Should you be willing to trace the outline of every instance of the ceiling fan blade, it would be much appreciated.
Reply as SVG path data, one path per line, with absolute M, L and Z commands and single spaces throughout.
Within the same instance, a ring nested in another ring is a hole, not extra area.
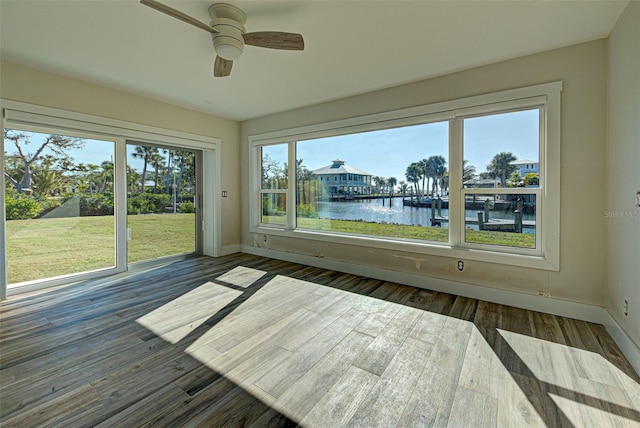
M 228 60 L 224 59 L 219 56 L 216 56 L 214 67 L 214 77 L 224 77 L 229 76 L 233 65 L 233 61 Z
M 179 11 L 161 3 L 155 0 L 140 0 L 140 3 L 161 12 L 202 29 L 211 33 L 218 33 L 218 31 L 206 24 Z
M 284 50 L 304 50 L 304 41 L 302 35 L 294 33 L 280 32 L 253 32 L 243 34 L 245 44 L 260 47 Z

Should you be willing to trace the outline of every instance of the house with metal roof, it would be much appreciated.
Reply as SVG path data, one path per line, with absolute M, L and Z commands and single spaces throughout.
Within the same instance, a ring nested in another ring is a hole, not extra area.
M 532 160 L 528 159 L 524 159 L 520 160 L 517 160 L 510 163 L 515 166 L 517 172 L 519 172 L 521 177 L 524 177 L 528 173 L 534 173 L 539 174 L 539 161 Z
M 372 174 L 350 166 L 345 164 L 345 160 L 336 159 L 329 165 L 312 171 L 319 181 L 324 184 L 326 190 L 331 196 L 342 195 L 348 196 L 363 195 L 370 195 L 372 190 Z

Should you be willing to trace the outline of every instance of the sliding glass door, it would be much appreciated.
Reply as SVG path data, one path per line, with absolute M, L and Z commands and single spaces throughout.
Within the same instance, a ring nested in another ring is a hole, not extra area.
M 128 264 L 170 256 L 193 253 L 197 251 L 196 226 L 199 208 L 197 162 L 200 152 L 189 150 L 172 148 L 164 146 L 127 143 L 127 256 Z
M 4 129 L 4 162 L 7 270 L 7 281 L 10 287 L 34 281 L 115 267 L 116 230 L 114 216 L 114 164 L 115 142 L 49 133 L 32 132 L 16 129 Z
M 220 208 L 215 201 L 220 192 L 220 140 L 216 138 L 0 99 L 4 132 L 0 144 L 0 160 L 3 170 L 3 181 L 0 185 L 0 301 L 8 295 L 81 281 L 126 271 L 133 262 L 166 262 L 174 258 L 194 254 L 217 255 L 220 250 Z

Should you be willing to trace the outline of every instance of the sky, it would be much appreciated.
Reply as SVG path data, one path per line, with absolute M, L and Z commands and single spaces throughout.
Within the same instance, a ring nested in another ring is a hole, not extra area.
M 297 147 L 297 159 L 303 159 L 303 165 L 312 170 L 329 165 L 336 159 L 344 160 L 346 164 L 369 173 L 374 176 L 395 177 L 399 181 L 406 180 L 405 173 L 407 165 L 433 155 L 442 155 L 449 165 L 448 146 L 448 122 L 431 123 L 398 128 L 303 141 L 299 141 Z M 464 120 L 464 159 L 476 167 L 476 173 L 483 172 L 493 156 L 502 151 L 512 152 L 518 159 L 538 160 L 539 122 L 539 113 L 537 109 L 517 112 L 472 118 Z M 112 159 L 114 143 L 110 142 L 86 139 L 83 148 L 71 154 L 76 163 L 94 164 L 99 165 L 103 161 Z M 272 159 L 284 163 L 287 159 L 285 145 L 276 145 L 263 148 Z M 33 143 L 28 151 L 33 152 L 45 134 L 32 134 Z M 136 169 L 141 171 L 143 161 L 129 157 L 129 162 Z M 4 150 L 9 154 L 17 152 L 11 141 L 6 141 Z
M 433 155 L 442 155 L 449 165 L 448 144 L 448 122 L 435 123 L 355 134 L 301 141 L 297 144 L 297 158 L 303 160 L 303 165 L 312 170 L 329 165 L 336 159 L 344 160 L 346 164 L 376 176 L 389 177 L 393 176 L 399 181 L 406 180 L 405 172 L 408 165 Z M 476 167 L 476 173 L 484 172 L 495 154 L 504 151 L 512 152 L 518 159 L 527 159 L 537 161 L 539 157 L 539 110 L 525 111 L 466 119 L 464 123 L 464 159 Z M 286 149 L 283 145 L 264 148 L 272 159 L 282 162 L 286 162 Z

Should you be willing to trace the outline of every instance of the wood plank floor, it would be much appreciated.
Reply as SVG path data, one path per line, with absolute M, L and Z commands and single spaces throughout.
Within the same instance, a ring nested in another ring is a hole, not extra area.
M 640 380 L 603 326 L 337 272 L 242 254 L 215 259 L 202 257 L 178 262 L 152 270 L 82 283 L 51 291 L 11 298 L 0 305 L 0 422 L 3 427 L 149 426 L 356 427 L 481 427 L 549 426 L 554 427 L 640 427 Z

